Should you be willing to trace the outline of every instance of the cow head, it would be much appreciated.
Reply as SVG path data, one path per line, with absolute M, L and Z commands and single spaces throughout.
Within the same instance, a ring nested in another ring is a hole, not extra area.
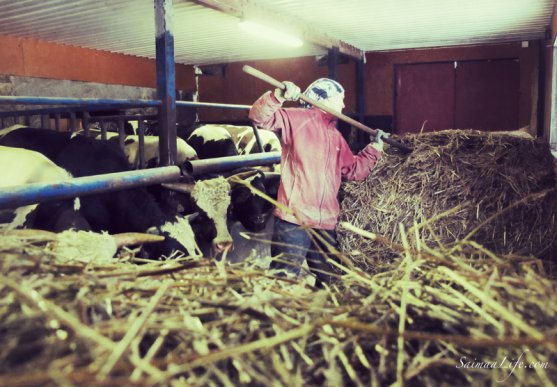
M 255 232 L 262 231 L 265 227 L 267 215 L 272 207 L 271 203 L 259 194 L 266 194 L 265 181 L 265 175 L 260 171 L 254 170 L 245 174 L 234 175 L 229 178 L 232 187 L 231 192 L 232 206 L 231 211 L 233 220 L 239 221 L 248 231 Z
M 145 251 L 149 257 L 159 257 L 164 256 L 169 257 L 177 251 L 182 252 L 190 256 L 200 256 L 201 252 L 196 242 L 194 233 L 190 223 L 193 221 L 198 214 L 191 214 L 187 216 L 176 216 L 170 219 L 163 224 L 157 227 L 152 227 L 147 230 L 147 233 L 166 237 L 163 242 L 158 243 L 154 243 L 144 246 Z
M 56 232 L 61 232 L 66 230 L 85 231 L 91 230 L 90 224 L 80 210 L 80 198 L 41 203 L 37 207 L 32 222 L 27 224 L 27 226 L 48 230 Z
M 219 254 L 232 247 L 233 241 L 228 229 L 228 215 L 231 202 L 230 192 L 231 188 L 230 184 L 223 176 L 204 180 L 200 180 L 195 183 L 190 182 L 168 183 L 163 184 L 164 187 L 181 193 L 187 195 L 188 201 L 183 203 L 188 212 L 195 211 L 200 214 L 191 225 L 194 229 L 197 241 L 202 244 L 210 242 L 212 254 Z
M 215 253 L 220 253 L 232 246 L 232 238 L 229 232 L 227 222 L 227 214 L 231 203 L 230 192 L 230 184 L 224 177 L 218 177 L 213 179 L 198 181 L 193 188 L 191 196 L 197 207 L 203 211 L 207 218 L 211 220 L 215 235 L 212 241 L 212 248 Z
M 166 183 L 162 185 L 166 188 L 189 194 L 190 202 L 193 206 L 188 211 L 198 211 L 199 215 L 192 224 L 198 241 L 210 241 L 213 254 L 221 253 L 225 250 L 232 247 L 233 241 L 228 228 L 229 220 L 240 221 L 247 230 L 254 232 L 258 232 L 264 229 L 267 215 L 272 206 L 266 199 L 255 194 L 255 190 L 265 194 L 265 177 L 262 172 L 255 170 L 250 170 L 246 172 L 233 174 L 227 178 L 221 177 L 197 181 L 196 183 Z

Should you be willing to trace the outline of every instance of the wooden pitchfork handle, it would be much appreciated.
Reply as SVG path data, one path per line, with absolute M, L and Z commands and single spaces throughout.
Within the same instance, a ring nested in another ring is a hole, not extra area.
M 303 94 L 300 94 L 300 99 L 309 104 L 329 113 L 334 116 L 367 133 L 372 135 L 376 135 L 377 131 L 323 104 L 310 98 Z M 262 72 L 248 65 L 244 65 L 243 70 L 244 72 L 270 84 L 282 90 L 285 88 L 285 85 L 281 82 Z M 408 153 L 412 151 L 412 149 L 388 137 L 383 139 L 383 141 L 388 144 L 398 148 Z

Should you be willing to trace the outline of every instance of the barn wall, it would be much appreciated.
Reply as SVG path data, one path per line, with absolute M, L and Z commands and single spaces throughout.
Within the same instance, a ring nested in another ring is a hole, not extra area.
M 0 63 L 0 75 L 9 75 L 90 82 L 156 88 L 156 65 L 154 60 L 136 57 L 132 56 L 45 42 L 34 39 L 20 38 L 0 35 L 0 52 L 2 52 L 2 59 Z M 193 66 L 176 64 L 176 89 L 195 91 L 195 80 Z
M 394 66 L 398 64 L 445 62 L 450 61 L 484 60 L 495 59 L 507 59 L 518 58 L 520 66 L 519 126 L 530 125 L 531 113 L 532 93 L 537 90 L 537 73 L 539 65 L 539 42 L 529 42 L 528 47 L 523 48 L 520 42 L 513 44 L 434 49 L 412 50 L 390 52 L 368 53 L 367 58 L 367 63 L 365 67 L 366 85 L 366 114 L 375 115 L 392 115 L 394 102 Z
M 288 80 L 294 82 L 303 89 L 316 79 L 322 77 L 328 77 L 328 67 L 319 65 L 315 57 L 304 57 L 302 58 L 277 60 L 251 61 L 239 63 L 231 63 L 224 65 L 223 75 L 201 75 L 198 79 L 199 99 L 203 101 L 242 104 L 251 104 L 262 94 L 273 87 L 243 72 L 242 67 L 246 64 L 264 72 L 281 81 Z M 338 79 L 347 89 L 346 111 L 351 112 L 355 110 L 355 63 L 351 60 L 349 64 L 338 64 Z M 220 109 L 203 109 L 199 112 L 201 121 L 225 121 L 246 119 L 248 112 Z
M 535 123 L 536 109 L 532 109 L 532 105 L 538 102 L 545 106 L 545 115 L 539 116 L 547 129 L 549 108 L 551 56 L 545 52 L 551 49 L 541 45 L 548 42 L 530 41 L 528 47 L 522 47 L 520 42 L 510 44 L 368 53 L 365 68 L 365 116 L 389 116 L 393 114 L 394 97 L 393 90 L 394 67 L 398 64 L 513 58 L 520 59 L 520 96 L 519 121 L 521 126 Z M 13 76 L 77 81 L 87 83 L 121 85 L 144 88 L 155 88 L 156 80 L 155 61 L 126 55 L 114 54 L 101 51 L 49 43 L 31 39 L 0 36 L 0 49 L 3 53 L 3 59 L 0 63 L 0 95 L 23 95 L 14 92 L 14 85 L 6 80 Z M 316 78 L 327 76 L 327 66 L 320 65 L 314 56 L 304 58 L 233 63 L 224 65 L 224 71 L 219 75 L 199 75 L 196 83 L 193 66 L 176 65 L 176 86 L 178 90 L 191 91 L 199 90 L 199 101 L 245 104 L 252 104 L 258 96 L 272 87 L 242 72 L 241 67 L 247 63 L 281 80 L 291 80 L 304 88 Z M 351 60 L 337 66 L 338 79 L 347 89 L 346 114 L 356 113 L 356 95 L 355 62 Z M 204 121 L 222 121 L 245 120 L 248 112 L 220 109 L 200 109 L 200 119 Z M 74 84 L 71 89 L 79 96 L 126 98 L 126 95 L 88 95 L 91 88 Z M 44 87 L 37 86 L 33 95 L 40 96 L 52 89 L 47 82 Z M 543 76 L 541 98 L 535 98 L 538 75 Z M 548 71 L 539 73 L 540 64 Z M 553 25 L 553 37 L 556 31 L 554 19 Z
M 386 52 L 374 52 L 366 54 L 366 64 L 364 69 L 365 83 L 365 116 L 389 116 L 393 115 L 394 95 L 394 67 L 398 64 L 518 58 L 520 63 L 520 85 L 519 118 L 520 126 L 530 125 L 532 117 L 532 104 L 537 100 L 532 98 L 539 89 L 537 80 L 539 68 L 541 43 L 537 41 L 531 41 L 524 49 L 520 42 L 511 44 L 476 46 L 452 48 L 406 50 Z M 318 66 L 314 56 L 295 59 L 225 64 L 224 75 L 199 76 L 199 98 L 203 101 L 250 104 L 261 94 L 272 87 L 243 73 L 241 69 L 244 64 L 248 64 L 263 71 L 280 80 L 291 80 L 304 88 L 316 78 L 327 76 L 327 66 Z M 356 113 L 356 101 L 355 62 L 351 60 L 346 64 L 338 65 L 339 80 L 347 89 L 346 114 Z M 245 118 L 245 113 L 220 110 L 205 110 L 200 112 L 200 119 L 210 121 L 241 119 Z

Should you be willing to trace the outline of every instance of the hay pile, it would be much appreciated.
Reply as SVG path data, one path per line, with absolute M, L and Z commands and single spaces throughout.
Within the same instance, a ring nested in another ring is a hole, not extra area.
M 403 252 L 389 270 L 376 275 L 344 267 L 343 281 L 331 289 L 318 291 L 305 285 L 269 276 L 247 263 L 238 266 L 205 259 L 179 258 L 172 261 L 136 265 L 133 250 L 124 250 L 113 263 L 96 264 L 61 260 L 42 242 L 0 235 L 0 385 L 225 385 L 274 385 L 297 386 L 328 385 L 466 385 L 551 385 L 557 382 L 557 342 L 555 326 L 557 287 L 545 277 L 537 259 L 502 260 L 470 241 L 456 243 L 451 254 L 427 247 L 419 238 L 400 232 Z M 360 236 L 365 232 L 352 228 Z
M 549 259 L 557 246 L 557 203 L 552 167 L 553 159 L 545 142 L 514 135 L 466 130 L 452 130 L 403 137 L 402 141 L 415 149 L 411 154 L 405 155 L 390 147 L 366 182 L 350 182 L 343 185 L 343 196 L 341 208 L 341 220 L 368 231 L 378 234 L 395 243 L 399 243 L 399 224 L 420 234 L 426 244 L 443 248 L 458 240 L 473 240 L 498 254 L 532 255 Z M 362 253 L 352 257 L 364 270 L 377 270 L 378 265 L 391 262 L 394 256 L 392 248 L 351 233 L 340 232 L 339 240 L 344 251 Z

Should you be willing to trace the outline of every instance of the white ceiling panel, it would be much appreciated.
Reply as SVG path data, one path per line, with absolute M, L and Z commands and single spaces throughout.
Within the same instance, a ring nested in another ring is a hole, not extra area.
M 277 20 L 295 22 L 284 24 L 286 29 L 296 32 L 297 27 L 309 28 L 367 52 L 372 51 L 492 43 L 542 39 L 550 23 L 555 0 L 302 0 L 242 0 L 214 1 L 218 3 L 239 7 L 255 5 L 272 16 L 277 14 Z M 39 39 L 47 41 L 150 58 L 155 58 L 154 15 L 154 0 L 0 0 L 0 34 Z M 324 54 L 327 49 L 307 42 L 300 48 L 282 47 L 249 34 L 239 28 L 239 18 L 190 1 L 174 0 L 174 12 L 173 16 L 176 62 L 186 64 L 209 64 L 251 60 L 285 58 Z

